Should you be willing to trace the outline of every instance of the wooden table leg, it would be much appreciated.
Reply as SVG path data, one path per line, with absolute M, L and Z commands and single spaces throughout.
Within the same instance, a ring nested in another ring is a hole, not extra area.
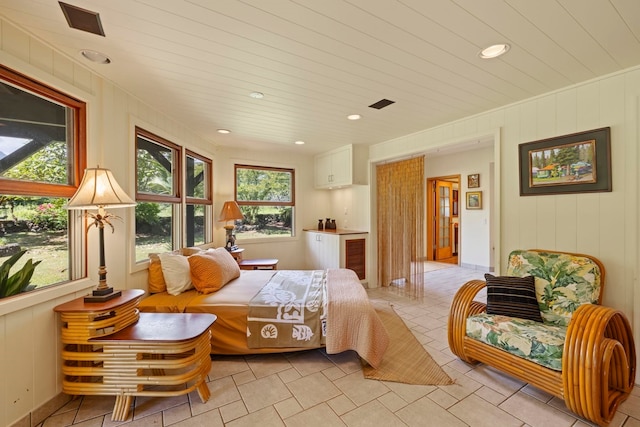
M 132 402 L 133 396 L 120 394 L 115 397 L 116 398 L 112 415 L 112 421 L 126 421 L 127 419 L 130 408 Z

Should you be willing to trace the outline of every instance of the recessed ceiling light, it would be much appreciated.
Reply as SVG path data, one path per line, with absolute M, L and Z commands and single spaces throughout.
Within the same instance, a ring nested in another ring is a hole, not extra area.
M 83 57 L 93 62 L 100 64 L 107 64 L 111 63 L 111 61 L 109 57 L 103 53 L 91 50 L 82 50 L 80 52 Z
M 251 97 L 255 99 L 262 99 L 264 96 L 264 94 L 260 92 L 252 92 L 248 95 Z
M 231 131 L 227 129 L 218 129 L 217 132 L 223 134 L 227 134 L 231 133 Z
M 348 115 L 347 118 L 349 120 L 358 120 L 362 117 L 358 114 L 351 114 L 353 115 Z
M 496 58 L 506 53 L 511 47 L 507 44 L 495 44 L 484 49 L 478 54 L 480 58 L 485 59 L 489 59 Z
M 298 140 L 294 142 L 294 144 L 299 145 L 304 145 L 305 143 L 305 141 L 299 140 Z

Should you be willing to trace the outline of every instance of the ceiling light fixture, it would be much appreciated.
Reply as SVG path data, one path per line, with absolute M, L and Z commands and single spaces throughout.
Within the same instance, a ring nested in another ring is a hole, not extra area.
M 80 53 L 83 57 L 93 62 L 100 64 L 107 64 L 111 63 L 111 61 L 109 57 L 103 53 L 91 50 L 81 50 Z
M 223 134 L 227 134 L 231 133 L 231 131 L 227 129 L 218 129 L 217 132 Z
M 294 144 L 299 145 L 304 145 L 305 143 L 305 141 L 299 140 L 298 140 L 294 142 Z
M 506 44 L 496 44 L 488 47 L 484 49 L 479 52 L 478 56 L 483 59 L 491 59 L 496 58 L 506 53 L 510 49 L 510 45 Z
M 252 92 L 248 95 L 251 97 L 255 99 L 260 99 L 264 98 L 264 94 L 256 91 L 257 92 Z
M 359 120 L 361 117 L 361 115 L 357 114 L 351 114 L 353 115 L 348 115 L 347 118 L 349 120 Z

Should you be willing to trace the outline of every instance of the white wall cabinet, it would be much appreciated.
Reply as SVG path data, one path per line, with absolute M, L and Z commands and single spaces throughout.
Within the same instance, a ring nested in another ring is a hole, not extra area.
M 368 242 L 368 233 L 364 232 L 341 231 L 331 232 L 325 232 L 309 230 L 305 230 L 306 258 L 307 269 L 347 268 L 355 271 L 361 281 L 366 283 L 367 275 L 366 250 Z
M 353 185 L 362 185 L 367 184 L 367 151 L 366 147 L 360 147 L 349 145 L 315 156 L 315 188 L 328 189 Z

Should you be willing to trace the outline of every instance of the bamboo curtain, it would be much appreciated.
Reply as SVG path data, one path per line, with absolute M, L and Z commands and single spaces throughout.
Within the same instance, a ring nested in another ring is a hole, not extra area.
M 424 228 L 425 198 L 424 157 L 418 157 L 407 160 L 379 165 L 376 168 L 377 190 L 378 270 L 378 283 L 382 286 L 393 286 L 403 290 L 406 295 L 418 298 L 423 296 L 424 272 L 424 255 L 425 237 Z

